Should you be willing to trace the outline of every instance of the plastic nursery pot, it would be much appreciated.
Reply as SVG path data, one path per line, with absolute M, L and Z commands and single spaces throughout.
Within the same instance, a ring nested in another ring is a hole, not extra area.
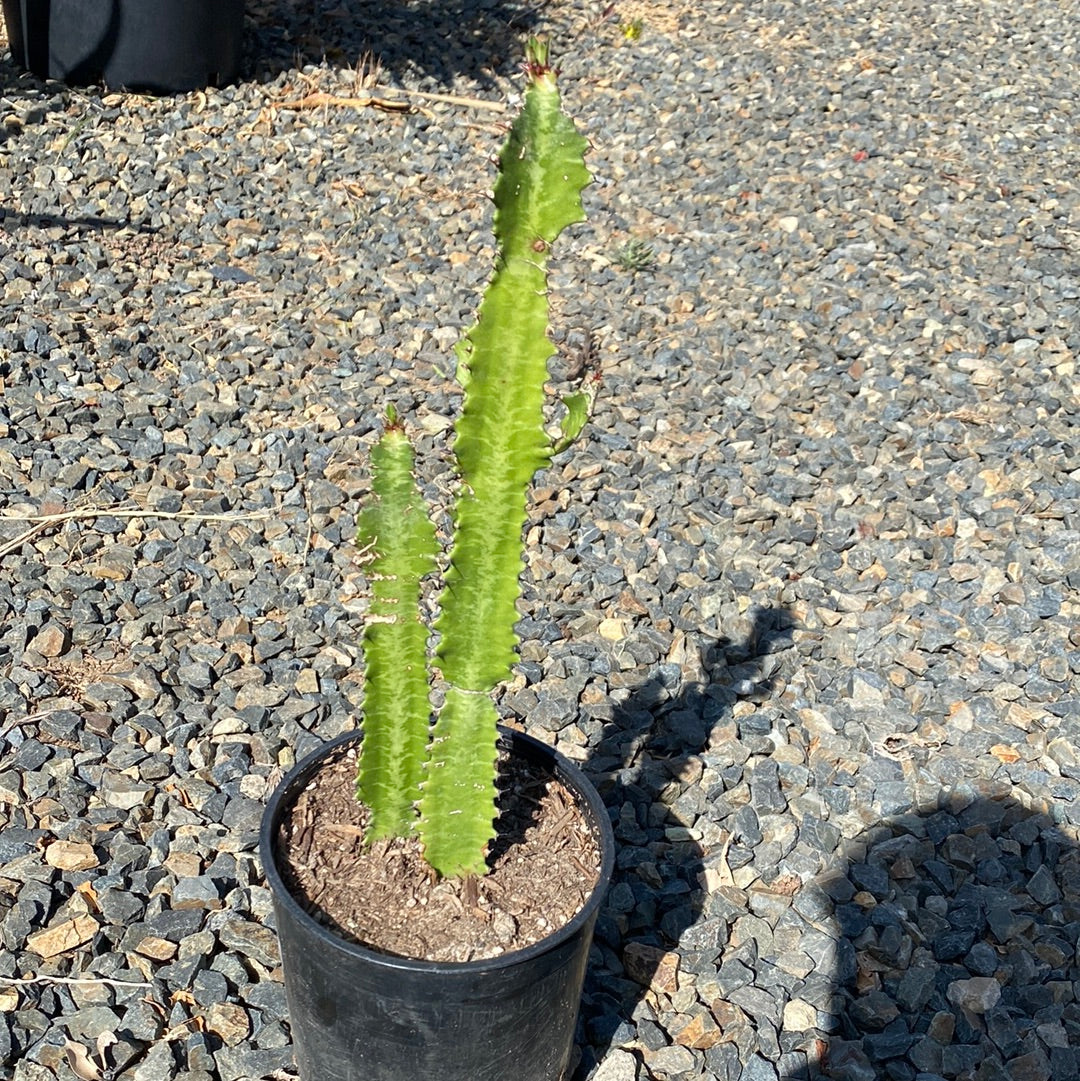
M 238 76 L 242 55 L 244 0 L 1 0 L 14 62 L 38 76 L 78 85 L 97 85 L 156 93 L 171 93 L 227 84 Z
M 288 892 L 276 864 L 275 841 L 283 812 L 294 802 L 324 758 L 336 748 L 360 737 L 348 732 L 300 762 L 272 795 L 262 821 L 259 852 L 273 897 L 296 1058 L 302 1081 L 561 1081 L 569 1059 L 590 944 L 599 906 L 609 885 L 614 863 L 614 839 L 606 811 L 598 792 L 577 768 L 538 740 L 500 728 L 500 745 L 534 764 L 547 768 L 573 793 L 601 847 L 602 862 L 599 880 L 581 911 L 565 927 L 531 947 L 488 960 L 458 963 L 415 961 L 377 953 L 341 939 L 311 918 Z

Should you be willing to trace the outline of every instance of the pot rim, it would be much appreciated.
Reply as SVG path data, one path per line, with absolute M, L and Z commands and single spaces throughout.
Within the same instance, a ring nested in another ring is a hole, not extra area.
M 533 945 L 490 958 L 461 962 L 436 962 L 385 954 L 343 939 L 314 919 L 297 901 L 287 887 L 275 861 L 275 837 L 278 823 L 299 782 L 312 772 L 320 761 L 337 748 L 360 739 L 363 731 L 357 729 L 343 733 L 307 755 L 291 769 L 274 790 L 264 810 L 259 833 L 259 853 L 264 877 L 276 904 L 284 906 L 292 919 L 307 922 L 311 931 L 327 945 L 387 969 L 420 973 L 470 975 L 513 967 L 553 951 L 577 935 L 594 917 L 608 889 L 614 868 L 615 844 L 613 831 L 606 807 L 596 788 L 579 767 L 548 745 L 526 733 L 499 725 L 499 746 L 513 750 L 515 744 L 522 744 L 548 761 L 557 777 L 569 786 L 591 820 L 600 849 L 601 861 L 597 882 L 582 907 L 568 923 Z

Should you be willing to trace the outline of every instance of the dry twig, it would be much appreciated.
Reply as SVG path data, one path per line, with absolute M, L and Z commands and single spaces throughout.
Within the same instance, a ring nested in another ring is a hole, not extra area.
M 271 103 L 271 108 L 297 110 L 322 107 L 349 107 L 359 109 L 371 107 L 398 112 L 412 111 L 414 107 L 407 102 L 394 100 L 384 97 L 368 96 L 364 97 L 344 96 L 317 91 L 289 101 Z M 392 87 L 386 89 L 392 94 L 400 94 L 423 100 L 503 113 L 507 108 L 505 103 L 470 97 Z
M 342 107 L 360 109 L 371 107 L 394 112 L 410 112 L 413 108 L 408 102 L 396 102 L 372 96 L 362 97 L 341 96 L 322 92 L 315 92 L 293 100 L 271 103 L 271 108 L 276 109 L 300 110 L 323 107 Z
M 35 723 L 48 717 L 60 711 L 54 709 L 47 709 L 23 717 L 13 718 L 6 721 L 0 728 L 0 737 L 5 735 L 14 728 L 30 723 Z
M 0 546 L 0 558 L 17 549 L 25 542 L 46 531 L 50 526 L 73 520 L 103 517 L 175 519 L 188 519 L 206 521 L 233 521 L 267 518 L 269 511 L 257 512 L 216 513 L 204 514 L 190 511 L 170 512 L 150 509 L 112 508 L 77 508 L 69 511 L 37 516 L 9 514 L 0 514 L 0 521 L 6 520 L 23 521 L 35 523 L 30 529 Z
M 20 978 L 0 976 L 0 985 L 7 986 L 27 986 L 41 984 L 81 985 L 103 985 L 121 987 L 152 987 L 150 982 L 117 980 L 103 977 L 67 977 L 44 975 Z
M 472 97 L 422 91 L 397 87 L 387 88 L 392 93 L 398 93 L 428 101 L 437 102 L 504 113 L 508 110 L 506 103 Z

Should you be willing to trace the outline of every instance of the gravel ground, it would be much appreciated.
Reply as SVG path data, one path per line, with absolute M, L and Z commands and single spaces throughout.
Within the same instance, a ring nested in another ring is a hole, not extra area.
M 251 2 L 246 81 L 224 90 L 159 101 L 46 86 L 0 62 L 0 1063 L 18 1081 L 74 1077 L 64 1046 L 103 1051 L 115 1076 L 134 1081 L 222 1081 L 291 1076 L 290 1035 L 255 838 L 266 790 L 297 757 L 354 722 L 365 586 L 350 537 L 380 413 L 392 400 L 419 436 L 423 482 L 444 502 L 449 477 L 439 447 L 455 403 L 450 346 L 470 319 L 490 258 L 488 189 L 503 116 L 493 107 L 401 94 L 402 88 L 502 103 L 515 93 L 520 35 L 547 29 L 561 42 L 566 100 L 592 141 L 589 221 L 563 243 L 554 282 L 563 366 L 576 366 L 590 338 L 605 386 L 587 437 L 539 480 L 523 612 L 523 664 L 503 707 L 591 770 L 610 805 L 621 845 L 618 876 L 600 920 L 582 1015 L 575 1081 L 790 1081 L 819 1073 L 848 1081 L 1063 1081 L 1080 1076 L 1080 467 L 1075 380 L 1080 336 L 1080 115 L 1074 81 L 1080 31 L 1066 4 L 1043 0 L 771 0 L 755 5 L 573 5 Z M 356 63 L 369 49 L 383 64 L 377 86 Z M 311 105 L 313 92 L 387 103 Z

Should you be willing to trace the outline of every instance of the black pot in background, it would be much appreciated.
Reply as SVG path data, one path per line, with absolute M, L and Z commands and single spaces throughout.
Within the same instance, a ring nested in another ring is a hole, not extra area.
M 601 877 L 581 912 L 561 930 L 532 947 L 493 959 L 462 963 L 442 963 L 408 960 L 373 952 L 337 937 L 310 917 L 287 891 L 275 862 L 275 840 L 284 810 L 292 804 L 329 751 L 359 738 L 359 733 L 347 733 L 303 760 L 273 793 L 263 818 L 259 851 L 274 903 L 296 1059 L 303 1081 L 561 1081 L 569 1059 L 590 944 L 599 906 L 607 890 L 614 865 L 614 841 L 606 810 L 598 793 L 579 770 L 547 746 L 523 734 L 501 729 L 501 746 L 549 770 L 573 792 L 602 848 Z
M 233 82 L 239 72 L 242 56 L 244 0 L 1 0 L 14 62 L 43 78 L 55 79 L 74 85 L 104 84 L 109 87 L 157 93 L 181 92 Z

